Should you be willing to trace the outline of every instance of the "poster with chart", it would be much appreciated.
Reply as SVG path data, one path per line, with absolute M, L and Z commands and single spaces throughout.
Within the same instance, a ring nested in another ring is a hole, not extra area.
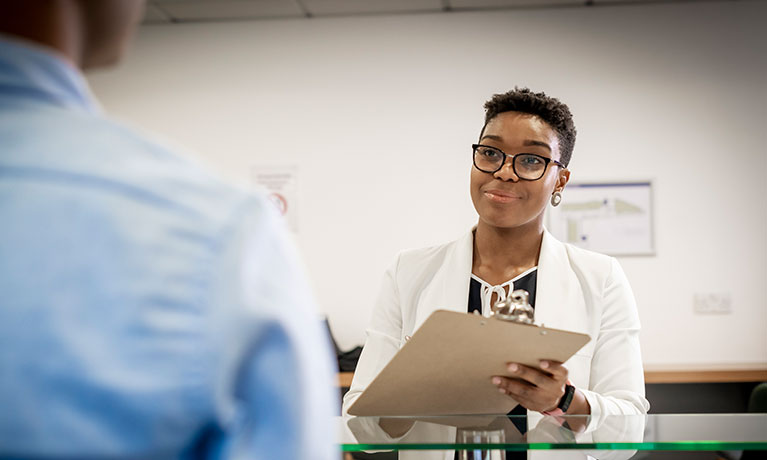
M 298 195 L 297 180 L 297 167 L 294 165 L 262 165 L 252 167 L 252 177 L 253 185 L 266 192 L 269 199 L 275 206 L 282 216 L 286 219 L 288 226 L 293 232 L 297 232 L 298 228 L 297 195 Z
M 557 207 L 549 207 L 548 212 L 547 227 L 552 234 L 561 241 L 586 249 L 614 256 L 637 255 L 653 255 L 655 251 L 653 234 L 652 189 L 650 182 L 630 182 L 628 183 L 590 183 L 568 184 L 564 190 L 561 204 Z

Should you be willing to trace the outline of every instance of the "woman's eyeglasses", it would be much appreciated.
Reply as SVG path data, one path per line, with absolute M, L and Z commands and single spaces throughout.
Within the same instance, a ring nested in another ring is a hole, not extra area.
M 558 166 L 565 168 L 563 164 L 550 158 L 535 154 L 523 153 L 515 155 L 509 155 L 497 148 L 480 144 L 473 144 L 473 164 L 479 170 L 488 173 L 494 173 L 500 170 L 509 157 L 512 161 L 512 168 L 516 176 L 523 180 L 534 181 L 540 179 L 544 174 L 549 163 L 553 163 Z

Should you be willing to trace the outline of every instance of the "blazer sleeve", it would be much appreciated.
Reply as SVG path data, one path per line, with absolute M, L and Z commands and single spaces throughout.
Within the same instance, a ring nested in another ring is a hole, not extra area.
M 366 340 L 354 374 L 350 389 L 343 398 L 343 414 L 346 415 L 349 407 L 400 349 L 402 332 L 402 318 L 400 297 L 397 284 L 397 271 L 401 257 L 400 254 L 392 266 L 385 272 L 369 326 L 366 331 Z
M 644 375 L 641 356 L 639 337 L 640 325 L 635 298 L 624 272 L 616 260 L 611 258 L 610 273 L 604 284 L 602 302 L 601 323 L 592 358 L 589 389 L 582 391 L 590 405 L 592 416 L 623 414 L 646 414 L 649 409 L 649 403 L 645 398 Z

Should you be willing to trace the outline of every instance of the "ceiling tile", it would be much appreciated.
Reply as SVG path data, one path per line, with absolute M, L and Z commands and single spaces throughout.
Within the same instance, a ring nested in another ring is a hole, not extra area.
M 448 0 L 449 5 L 453 8 L 460 9 L 475 9 L 505 7 L 539 7 L 562 6 L 583 5 L 587 2 L 584 0 Z
M 390 13 L 421 11 L 442 11 L 443 7 L 443 0 L 299 0 L 312 15 L 346 15 L 357 14 Z
M 191 20 L 250 19 L 288 17 L 301 17 L 306 15 L 294 0 L 158 0 L 154 2 L 175 19 L 180 21 Z
M 593 0 L 593 4 L 602 4 L 629 3 L 639 3 L 643 4 L 648 3 L 659 3 L 659 0 Z M 681 3 L 704 2 L 711 2 L 711 0 L 666 0 L 665 3 Z M 729 1 L 735 1 L 731 0 Z
M 147 4 L 145 10 L 143 19 L 142 23 L 166 23 L 170 22 L 170 17 L 167 16 L 163 11 L 151 4 Z

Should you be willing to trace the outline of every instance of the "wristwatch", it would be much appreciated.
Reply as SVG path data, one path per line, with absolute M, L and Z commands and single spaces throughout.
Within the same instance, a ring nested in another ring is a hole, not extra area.
M 542 412 L 546 415 L 557 416 L 564 415 L 569 408 L 572 402 L 575 391 L 575 387 L 568 382 L 565 387 L 565 391 L 564 394 L 560 400 L 558 406 L 554 410 Z

